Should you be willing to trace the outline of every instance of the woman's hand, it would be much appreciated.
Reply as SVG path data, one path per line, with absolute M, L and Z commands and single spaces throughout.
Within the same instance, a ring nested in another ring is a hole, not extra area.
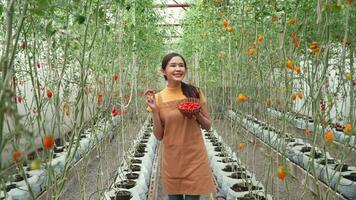
M 144 94 L 146 97 L 146 101 L 147 105 L 151 108 L 152 112 L 155 112 L 157 110 L 157 106 L 154 98 L 154 94 L 157 92 L 153 89 L 147 89 L 145 93 Z

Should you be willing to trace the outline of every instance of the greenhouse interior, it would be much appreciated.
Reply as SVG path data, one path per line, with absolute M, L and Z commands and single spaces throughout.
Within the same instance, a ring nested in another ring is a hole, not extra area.
M 276 200 L 318 199 L 356 200 L 356 132 L 353 128 L 356 124 L 356 69 L 355 65 L 356 7 L 353 0 L 80 0 L 0 0 L 0 7 L 0 110 L 0 200 L 45 200 L 50 199 L 79 200 L 147 200 L 199 199 L 214 200 Z

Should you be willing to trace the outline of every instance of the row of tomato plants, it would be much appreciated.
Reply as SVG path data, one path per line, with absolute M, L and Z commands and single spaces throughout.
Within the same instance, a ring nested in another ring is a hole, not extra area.
M 88 0 L 81 2 L 64 1 L 56 2 L 45 0 L 34 1 L 14 1 L 0 2 L 0 22 L 6 25 L 0 32 L 2 40 L 0 51 L 1 55 L 0 114 L 0 172 L 2 177 L 11 172 L 15 165 L 27 159 L 27 154 L 33 152 L 39 156 L 38 161 L 42 160 L 41 155 L 36 149 L 42 147 L 51 146 L 53 138 L 59 138 L 73 144 L 74 136 L 78 136 L 85 123 L 103 116 L 115 116 L 127 113 L 130 118 L 136 118 L 140 109 L 137 98 L 144 89 L 137 83 L 154 81 L 143 75 L 155 73 L 155 68 L 162 51 L 162 34 L 155 25 L 160 18 L 153 10 L 153 1 L 147 0 L 138 2 L 132 1 L 105 2 L 94 0 Z M 127 135 L 119 135 L 122 140 L 129 140 Z M 70 138 L 65 138 L 68 132 L 72 133 Z M 7 179 L 0 179 L 4 184 Z

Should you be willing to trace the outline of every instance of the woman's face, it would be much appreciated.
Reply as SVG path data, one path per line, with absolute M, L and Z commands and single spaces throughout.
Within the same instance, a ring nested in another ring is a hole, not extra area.
M 177 56 L 175 56 L 169 61 L 164 71 L 162 72 L 167 76 L 167 80 L 170 81 L 180 82 L 183 80 L 186 73 L 186 69 L 183 61 L 181 57 Z

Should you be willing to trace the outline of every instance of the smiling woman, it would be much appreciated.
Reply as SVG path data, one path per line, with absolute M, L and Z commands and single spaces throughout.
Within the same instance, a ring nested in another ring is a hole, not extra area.
M 164 56 L 162 63 L 162 72 L 167 82 L 167 86 L 160 92 L 154 96 L 146 95 L 146 101 L 152 113 L 154 134 L 158 140 L 163 140 L 162 160 L 163 168 L 162 172 L 164 193 L 168 194 L 169 199 L 183 199 L 183 194 L 186 198 L 195 199 L 199 199 L 199 195 L 211 193 L 215 191 L 214 179 L 211 172 L 206 150 L 200 128 L 201 127 L 209 131 L 211 123 L 206 104 L 206 99 L 201 91 L 195 87 L 182 82 L 187 71 L 186 63 L 183 57 L 175 52 Z M 193 101 L 199 104 L 195 112 L 192 112 L 192 116 L 188 116 L 181 113 L 178 108 L 181 102 Z

